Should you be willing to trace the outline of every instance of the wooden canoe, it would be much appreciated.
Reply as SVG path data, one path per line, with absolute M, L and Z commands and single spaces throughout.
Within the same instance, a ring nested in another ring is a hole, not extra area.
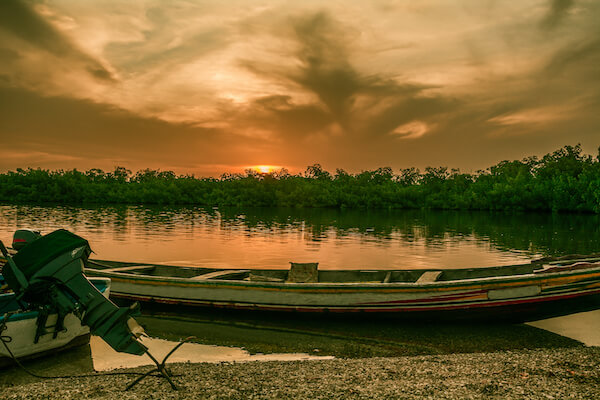
M 423 319 L 503 319 L 524 321 L 571 313 L 600 307 L 600 258 L 593 258 L 495 267 L 460 269 L 424 270 L 317 270 L 316 264 L 293 264 L 290 270 L 238 269 L 231 270 L 94 260 L 89 260 L 84 272 L 89 276 L 106 277 L 112 280 L 111 295 L 116 298 L 143 302 L 211 308 L 306 313 L 381 315 L 392 317 Z

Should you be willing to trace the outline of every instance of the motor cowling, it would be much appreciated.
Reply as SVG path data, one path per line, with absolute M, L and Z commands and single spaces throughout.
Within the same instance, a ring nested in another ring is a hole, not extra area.
M 14 233 L 12 243 L 12 248 L 18 251 L 27 245 L 38 239 L 42 236 L 40 232 L 35 230 L 27 229 L 19 229 Z

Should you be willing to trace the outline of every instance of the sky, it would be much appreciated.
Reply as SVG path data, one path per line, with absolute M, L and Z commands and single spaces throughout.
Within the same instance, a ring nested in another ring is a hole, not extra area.
M 388 166 L 396 170 L 410 167 L 445 166 L 471 173 L 499 162 L 548 153 L 566 145 L 581 144 L 585 152 L 597 156 L 600 131 L 600 3 L 592 0 L 533 0 L 511 1 L 469 0 L 369 0 L 321 1 L 111 0 L 1 0 L 0 9 L 0 172 L 18 168 L 79 169 L 125 167 L 134 171 L 147 168 L 204 176 L 241 172 L 252 165 L 275 165 L 296 173 L 317 162 L 330 171 L 340 168 L 352 173 Z

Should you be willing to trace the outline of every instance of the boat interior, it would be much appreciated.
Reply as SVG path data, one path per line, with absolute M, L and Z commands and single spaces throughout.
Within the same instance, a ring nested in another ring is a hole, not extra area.
M 130 275 L 140 275 L 160 277 L 171 277 L 202 281 L 207 280 L 225 280 L 261 282 L 322 283 L 418 283 L 440 282 L 501 276 L 507 276 L 531 274 L 542 268 L 535 264 L 526 264 L 495 267 L 460 269 L 371 270 L 318 270 L 318 263 L 291 263 L 290 269 L 218 269 L 148 264 L 141 264 L 94 260 L 88 260 L 86 267 L 92 270 L 101 270 L 105 272 L 124 273 Z

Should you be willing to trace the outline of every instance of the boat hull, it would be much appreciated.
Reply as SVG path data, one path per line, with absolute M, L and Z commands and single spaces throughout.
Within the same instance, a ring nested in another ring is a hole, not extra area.
M 12 339 L 8 344 L 10 350 L 17 359 L 27 359 L 47 355 L 64 349 L 89 343 L 90 332 L 88 327 L 81 325 L 81 321 L 72 314 L 67 315 L 64 321 L 65 331 L 59 332 L 55 339 L 52 334 L 41 336 L 38 342 L 34 343 L 36 328 L 37 313 L 31 316 L 23 315 L 24 319 L 13 321 L 9 320 L 7 324 L 7 329 L 3 332 L 3 336 L 10 336 Z M 0 346 L 0 367 L 14 363 L 11 356 L 4 346 Z M 56 322 L 57 314 L 51 314 L 48 319 L 48 324 L 52 324 Z
M 143 303 L 142 309 L 157 309 L 163 312 L 188 313 L 219 314 L 242 314 L 246 315 L 258 313 L 279 318 L 286 316 L 334 319 L 357 318 L 361 320 L 388 320 L 411 321 L 444 322 L 468 322 L 473 321 L 482 322 L 486 321 L 520 323 L 567 315 L 582 312 L 600 309 L 600 292 L 571 298 L 557 299 L 529 303 L 519 302 L 508 304 L 475 305 L 467 307 L 442 307 L 435 309 L 424 309 L 404 308 L 367 310 L 356 308 L 346 308 L 318 307 L 308 308 L 304 306 L 298 307 L 291 307 L 276 305 L 242 305 L 238 303 L 192 302 L 186 299 L 171 299 L 141 296 L 136 294 L 119 294 L 113 298 L 121 304 Z
M 507 277 L 494 277 L 422 284 L 408 283 L 279 283 L 219 280 L 197 282 L 192 279 L 130 274 L 87 269 L 85 274 L 110 277 L 112 281 L 112 296 L 118 299 L 179 306 L 190 306 L 206 308 L 283 313 L 302 313 L 318 315 L 360 315 L 364 317 L 382 316 L 388 318 L 439 320 L 462 320 L 466 319 L 526 321 L 567 314 L 600 307 L 600 267 L 583 270 L 565 271 L 553 274 L 530 274 Z

